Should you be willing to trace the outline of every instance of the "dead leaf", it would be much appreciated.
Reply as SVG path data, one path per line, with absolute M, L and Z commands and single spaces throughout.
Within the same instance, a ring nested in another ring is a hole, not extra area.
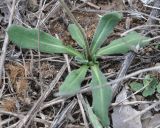
M 16 82 L 16 78 L 19 77 L 24 77 L 25 75 L 25 71 L 23 67 L 19 65 L 13 64 L 6 64 L 5 66 L 7 69 L 9 73 L 11 80 L 12 84 L 14 85 Z
M 16 92 L 18 97 L 25 98 L 26 98 L 27 94 L 28 86 L 28 82 L 26 76 L 28 73 L 29 68 L 25 67 L 25 70 L 24 67 L 22 65 L 18 64 L 9 63 L 11 64 L 6 64 L 5 67 L 8 71 L 9 73 L 10 78 L 14 89 Z
M 142 121 L 146 123 L 143 123 L 143 128 L 160 128 L 160 114 L 156 114 L 150 118 L 147 123 L 144 121 Z
M 25 76 L 29 76 L 31 71 L 32 71 L 31 68 L 31 67 L 30 63 L 26 62 L 24 66 L 25 72 Z
M 55 65 L 51 65 L 47 63 L 42 63 L 41 68 L 41 72 L 42 78 L 43 78 L 47 79 L 45 78 L 53 77 L 57 71 L 56 70 L 54 66 Z
M 37 11 L 38 7 L 38 5 L 37 0 L 28 0 L 28 6 L 29 10 L 33 12 Z
M 124 120 L 129 119 L 127 118 L 135 115 L 139 113 L 139 112 L 134 109 L 130 106 L 128 105 L 124 105 L 126 106 L 120 106 L 114 107 L 112 117 L 113 124 L 113 128 L 142 128 L 142 126 L 140 116 L 139 116 L 132 120 L 127 122 L 124 122 Z M 123 89 L 117 97 L 116 100 L 116 102 L 119 102 L 127 97 L 127 90 L 125 89 Z M 125 103 L 127 101 L 126 99 Z
M 16 100 L 13 98 L 6 98 L 8 99 L 4 99 L 2 102 L 2 106 L 6 111 L 13 112 L 16 110 Z
M 24 97 L 24 99 L 27 95 L 28 85 L 28 81 L 24 79 L 21 79 L 17 81 L 16 84 L 16 91 L 18 96 L 20 97 Z

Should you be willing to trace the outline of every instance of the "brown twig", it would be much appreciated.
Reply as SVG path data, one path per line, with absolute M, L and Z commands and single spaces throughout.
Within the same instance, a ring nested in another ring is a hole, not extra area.
M 135 56 L 136 55 L 132 52 L 131 52 L 127 54 L 123 63 L 120 70 L 118 75 L 117 78 L 121 78 L 124 77 L 127 71 Z M 114 99 L 114 97 L 115 97 L 117 93 L 120 88 L 121 82 L 119 82 L 115 83 L 113 86 L 112 84 L 113 95 L 112 99 Z

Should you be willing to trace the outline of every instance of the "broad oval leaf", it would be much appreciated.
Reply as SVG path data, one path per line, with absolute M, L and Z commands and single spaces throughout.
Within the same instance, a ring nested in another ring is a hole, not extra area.
M 150 96 L 154 94 L 156 90 L 155 87 L 149 86 L 150 87 L 146 87 L 142 94 L 144 97 Z
M 110 86 L 106 85 L 107 84 L 107 80 L 97 65 L 95 65 L 91 67 L 92 73 L 92 77 L 91 84 L 90 84 L 92 88 L 92 93 L 93 101 L 92 106 L 93 104 L 93 109 L 96 115 L 100 120 L 103 125 L 104 126 L 108 126 L 110 123 L 108 115 L 108 111 L 112 98 L 112 90 Z M 107 86 L 104 86 L 105 85 Z
M 79 29 L 75 24 L 70 24 L 68 27 L 68 31 L 69 31 L 72 37 L 78 44 L 80 46 L 83 48 L 85 48 L 85 41 L 83 35 Z
M 54 53 L 67 53 L 73 56 L 77 56 L 81 57 L 81 54 L 70 46 L 65 46 L 62 41 L 44 32 L 34 28 L 33 29 L 27 28 L 17 25 L 12 25 L 8 28 L 7 32 L 9 36 L 9 39 L 18 46 L 22 48 L 33 49 L 38 50 L 38 49 L 42 52 L 53 54 Z
M 156 90 L 156 88 L 158 84 L 158 80 L 154 77 L 149 74 L 147 75 L 146 75 L 144 80 L 143 81 L 144 86 L 146 86 L 142 94 L 144 97 L 150 96 L 154 94 Z
M 120 38 L 110 42 L 110 44 L 104 47 L 100 48 L 96 54 L 96 56 L 110 55 L 115 54 L 122 54 L 126 53 L 131 50 L 133 51 L 136 50 L 134 51 L 138 50 L 137 47 L 138 45 L 138 47 L 142 47 L 150 43 L 147 41 L 145 41 L 149 38 L 147 37 L 141 36 L 140 34 L 134 31 L 129 33 L 124 37 Z
M 131 85 L 130 86 L 133 91 L 138 91 L 142 89 L 143 88 L 143 84 L 137 82 L 133 82 L 129 84 Z
M 91 46 L 91 53 L 94 54 L 101 46 L 107 38 L 113 31 L 114 28 L 117 24 L 122 18 L 123 17 L 121 13 L 114 12 L 110 12 L 112 13 L 106 14 L 103 16 L 101 18 L 98 24 L 95 34 L 94 34 Z
M 59 90 L 59 94 L 62 95 L 72 95 L 76 93 L 78 91 L 79 91 L 81 84 L 85 77 L 88 69 L 88 66 L 84 66 L 86 65 L 82 66 L 78 69 L 74 70 L 71 72 L 69 74 L 66 78 L 62 85 L 60 86 Z
M 145 77 L 143 81 L 144 86 L 147 86 L 145 87 L 149 86 L 153 79 L 150 74 L 146 74 L 148 75 L 145 75 Z

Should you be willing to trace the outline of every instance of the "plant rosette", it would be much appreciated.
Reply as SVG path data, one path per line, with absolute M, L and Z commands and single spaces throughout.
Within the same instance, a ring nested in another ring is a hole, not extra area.
M 82 49 L 82 53 L 75 49 L 71 46 L 67 46 L 59 39 L 55 37 L 40 30 L 33 28 L 27 28 L 17 25 L 12 25 L 8 28 L 7 33 L 8 31 L 9 38 L 13 43 L 22 48 L 29 49 L 39 50 L 42 52 L 52 54 L 57 54 L 64 53 L 69 55 L 75 58 L 76 62 L 77 62 L 81 65 L 79 69 L 76 69 L 70 72 L 59 89 L 59 94 L 65 95 L 66 94 L 74 95 L 79 89 L 80 91 L 81 84 L 84 80 L 88 70 L 91 69 L 92 78 L 90 84 L 92 88 L 92 92 L 93 102 L 92 100 L 93 111 L 98 120 L 100 121 L 103 126 L 107 127 L 110 123 L 108 115 L 108 111 L 112 98 L 112 92 L 111 88 L 107 83 L 107 79 L 99 68 L 97 59 L 105 55 L 124 54 L 130 51 L 132 47 L 136 47 L 138 45 L 142 47 L 148 44 L 148 37 L 145 37 L 134 31 L 129 33 L 125 36 L 115 40 L 111 41 L 109 45 L 101 47 L 103 44 L 111 33 L 112 33 L 114 28 L 123 17 L 121 13 L 112 12 L 102 16 L 100 19 L 94 35 L 90 45 L 91 46 L 87 47 L 87 43 L 83 34 L 78 27 L 74 24 L 70 24 L 68 27 L 68 31 L 70 32 L 71 36 L 77 43 Z

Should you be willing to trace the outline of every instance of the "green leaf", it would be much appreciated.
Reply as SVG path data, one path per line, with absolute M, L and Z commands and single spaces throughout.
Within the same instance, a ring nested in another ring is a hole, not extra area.
M 155 88 L 153 88 L 150 86 L 148 87 L 146 87 L 142 94 L 144 97 L 150 96 L 154 94 L 155 92 Z
M 88 105 L 90 104 L 86 104 L 86 111 L 88 114 L 89 119 L 93 127 L 94 128 L 103 128 L 99 121 L 97 117 L 93 112 L 90 106 Z
M 75 24 L 70 24 L 68 28 L 68 30 L 70 33 L 72 37 L 79 45 L 80 46 L 83 48 L 85 48 L 85 41 L 83 37 L 83 35 L 79 29 Z
M 143 88 L 143 84 L 136 82 L 132 82 L 130 85 L 130 86 L 133 91 L 137 91 Z
M 62 41 L 44 32 L 34 28 L 33 29 L 27 28 L 21 26 L 15 25 L 11 25 L 8 30 L 7 32 L 9 36 L 9 39 L 18 46 L 22 48 L 31 49 L 39 50 L 38 49 L 42 52 L 53 54 L 54 53 L 67 53 L 71 55 L 76 56 L 82 57 L 81 54 L 70 46 L 65 46 Z
M 108 111 L 112 98 L 112 90 L 110 86 L 103 86 L 107 84 L 107 81 L 105 77 L 97 65 L 95 65 L 91 67 L 92 71 L 92 77 L 91 84 L 90 84 L 92 88 L 93 104 L 92 102 L 93 108 L 93 109 L 96 115 L 100 120 L 103 125 L 104 126 L 108 126 L 110 123 L 108 115 Z M 97 87 L 99 88 L 96 88 Z
M 145 97 L 153 95 L 155 93 L 157 85 L 158 85 L 158 81 L 155 77 L 151 77 L 151 75 L 146 75 L 144 80 L 143 81 L 145 87 L 146 85 L 146 87 L 143 92 L 142 95 Z
M 144 86 L 149 86 L 149 85 L 152 80 L 151 75 L 146 75 L 144 78 L 143 82 Z
M 75 60 L 77 63 L 87 65 L 89 62 L 87 59 L 83 58 L 75 57 Z
M 74 70 L 71 72 L 69 74 L 66 78 L 62 85 L 61 85 L 59 89 L 59 93 L 62 95 L 66 95 L 67 94 L 71 95 L 78 91 L 79 91 L 81 84 L 85 77 L 88 69 L 88 66 L 84 66 L 86 65 L 82 66 L 78 69 L 76 70 Z
M 110 44 L 106 46 L 99 49 L 96 55 L 97 56 L 109 55 L 114 54 L 122 54 L 126 53 L 131 50 L 134 50 L 138 44 L 141 48 L 142 47 L 148 44 L 150 42 L 145 41 L 149 38 L 142 36 L 136 32 L 135 31 L 133 32 L 128 33 L 125 37 L 120 38 L 110 42 Z
M 106 14 L 103 16 L 101 18 L 98 24 L 95 34 L 94 34 L 91 46 L 91 53 L 93 54 L 97 53 L 96 52 L 101 46 L 107 38 L 113 31 L 114 28 L 117 24 L 122 18 L 123 17 L 121 13 L 114 12 L 110 12 L 112 13 Z
M 160 83 L 158 83 L 157 88 L 157 92 L 160 93 Z

